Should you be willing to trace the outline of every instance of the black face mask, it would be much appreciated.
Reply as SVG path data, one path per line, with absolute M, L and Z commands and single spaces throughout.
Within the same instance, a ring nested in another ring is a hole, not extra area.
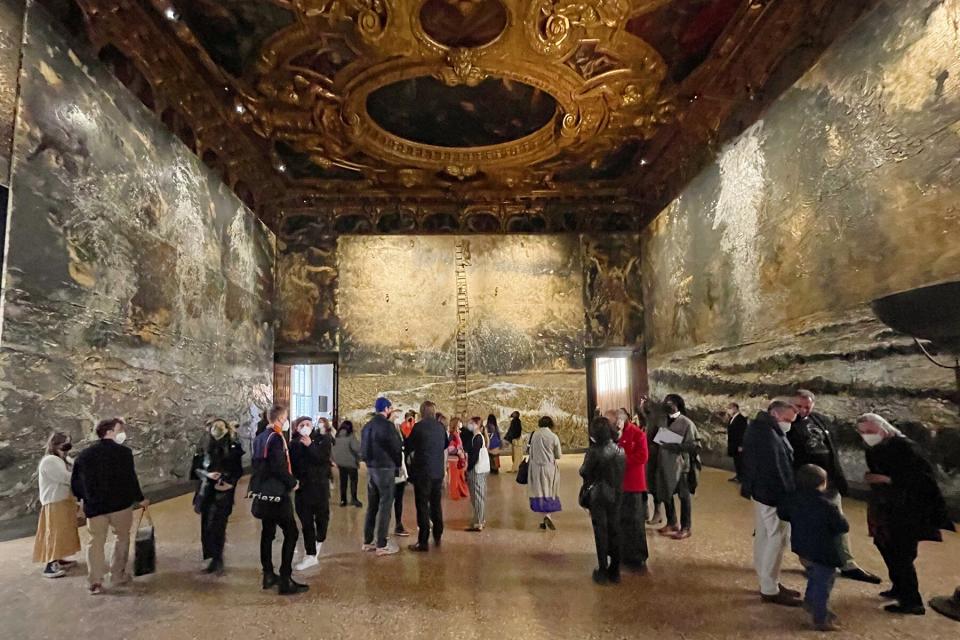
M 64 444 L 60 447 L 61 452 L 65 453 L 69 452 L 72 448 L 72 443 L 68 442 Z

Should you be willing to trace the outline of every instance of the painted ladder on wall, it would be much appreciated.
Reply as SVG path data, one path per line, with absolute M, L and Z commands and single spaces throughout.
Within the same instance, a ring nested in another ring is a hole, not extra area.
M 467 399 L 467 330 L 469 310 L 467 288 L 466 268 L 469 264 L 470 258 L 469 242 L 459 238 L 456 243 L 455 256 L 457 299 L 457 321 L 455 375 L 455 402 L 456 414 L 466 421 Z

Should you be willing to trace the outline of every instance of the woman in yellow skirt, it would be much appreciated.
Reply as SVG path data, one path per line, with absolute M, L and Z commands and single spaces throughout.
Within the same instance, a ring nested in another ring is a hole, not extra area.
M 72 446 L 69 436 L 60 432 L 53 432 L 48 439 L 45 454 L 39 463 L 38 472 L 39 496 L 42 505 L 35 542 L 33 560 L 44 564 L 42 575 L 47 578 L 58 578 L 64 576 L 67 569 L 76 564 L 66 559 L 81 550 L 77 524 L 77 504 L 71 489 L 71 464 L 66 457 Z

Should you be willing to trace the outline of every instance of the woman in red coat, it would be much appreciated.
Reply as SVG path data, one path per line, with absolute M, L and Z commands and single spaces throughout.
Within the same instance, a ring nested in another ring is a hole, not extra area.
M 609 418 L 615 419 L 621 434 L 618 444 L 624 452 L 626 460 L 622 499 L 620 509 L 622 552 L 622 563 L 627 569 L 642 573 L 646 573 L 646 563 L 649 556 L 645 530 L 645 514 L 643 495 L 647 490 L 646 466 L 649 454 L 646 433 L 629 420 L 629 415 L 625 409 L 621 409 Z

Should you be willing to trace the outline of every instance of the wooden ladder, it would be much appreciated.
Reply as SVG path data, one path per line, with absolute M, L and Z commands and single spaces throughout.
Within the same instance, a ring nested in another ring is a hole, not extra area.
M 469 309 L 467 286 L 466 268 L 470 263 L 470 253 L 469 242 L 459 238 L 456 243 L 455 256 L 456 282 L 456 299 L 457 319 L 455 373 L 455 405 L 456 415 L 466 421 L 468 383 L 467 340 Z

